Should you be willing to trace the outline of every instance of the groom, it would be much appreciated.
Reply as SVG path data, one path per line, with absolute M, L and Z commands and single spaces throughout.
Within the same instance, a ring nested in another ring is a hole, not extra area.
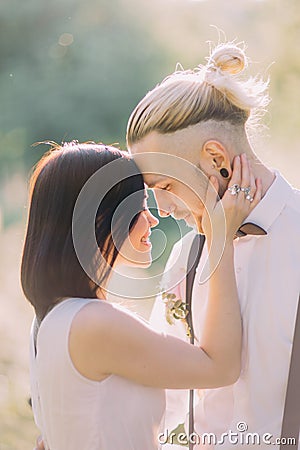
M 201 232 L 201 221 L 204 205 L 177 175 L 183 159 L 200 170 L 208 177 L 215 176 L 218 180 L 220 197 L 226 190 L 232 174 L 232 162 L 235 156 L 247 153 L 255 177 L 262 180 L 263 199 L 246 220 L 262 228 L 266 233 L 259 235 L 245 234 L 235 240 L 235 264 L 243 324 L 242 370 L 239 379 L 234 385 L 216 389 L 208 389 L 198 392 L 195 410 L 195 431 L 200 437 L 204 433 L 212 433 L 211 444 L 200 442 L 194 448 L 234 449 L 242 448 L 248 434 L 248 448 L 256 449 L 278 448 L 282 422 L 300 286 L 300 192 L 292 188 L 279 172 L 269 169 L 257 157 L 248 138 L 249 120 L 258 109 L 265 109 L 268 99 L 265 86 L 255 78 L 244 83 L 236 79 L 236 75 L 244 67 L 245 55 L 241 49 L 230 43 L 216 47 L 203 71 L 175 73 L 158 85 L 141 100 L 130 117 L 127 132 L 128 147 L 144 174 L 146 184 L 154 190 L 160 215 L 184 219 L 189 225 L 196 221 Z M 193 233 L 189 233 L 175 245 L 167 264 L 168 276 L 164 281 L 167 290 L 184 301 L 187 251 L 191 244 Z M 204 319 L 208 285 L 200 279 L 208 248 L 204 247 L 194 283 L 192 298 L 195 338 L 201 346 L 201 324 Z M 188 410 L 187 392 L 169 390 L 166 425 L 169 431 L 186 421 Z M 160 329 L 187 340 L 186 331 L 181 321 L 171 325 L 166 322 L 163 299 L 157 298 L 151 320 Z M 167 172 L 159 164 L 159 154 L 172 155 Z M 199 186 L 198 197 L 203 198 L 205 186 Z M 158 161 L 155 168 L 155 155 Z

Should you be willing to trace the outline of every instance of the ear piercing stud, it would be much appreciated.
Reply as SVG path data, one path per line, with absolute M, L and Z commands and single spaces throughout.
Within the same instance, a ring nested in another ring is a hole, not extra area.
M 220 173 L 223 178 L 227 178 L 229 177 L 229 173 L 227 169 L 226 168 L 222 168 L 221 170 L 220 168 Z

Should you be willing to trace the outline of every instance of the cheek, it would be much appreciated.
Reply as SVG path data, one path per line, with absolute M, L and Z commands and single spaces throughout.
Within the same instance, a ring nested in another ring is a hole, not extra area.
M 199 197 L 195 195 L 193 200 L 194 204 L 194 209 L 196 213 L 200 213 L 203 212 L 204 206 L 204 196 L 200 196 L 199 194 Z
M 155 189 L 154 192 L 155 199 L 157 204 L 159 208 L 163 209 L 163 206 L 165 206 L 170 203 L 174 200 L 172 195 L 172 192 L 164 191 L 166 190 Z
M 204 199 L 205 201 L 205 197 L 200 191 L 199 195 L 197 195 L 190 189 L 186 187 L 181 189 L 181 192 L 178 192 L 178 197 L 183 199 L 184 203 L 183 205 L 184 209 L 189 209 L 193 212 L 198 214 L 202 211 L 204 207 L 203 204 Z
M 148 223 L 147 219 L 141 213 L 138 219 L 130 233 L 130 240 L 133 242 L 139 242 L 142 237 L 146 234 L 148 227 Z

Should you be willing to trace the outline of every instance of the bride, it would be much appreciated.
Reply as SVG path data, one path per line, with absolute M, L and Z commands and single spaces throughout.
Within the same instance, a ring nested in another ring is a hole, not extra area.
M 199 346 L 192 346 L 176 338 L 155 332 L 147 323 L 121 306 L 106 302 L 106 287 L 112 273 L 120 264 L 148 267 L 151 263 L 150 229 L 159 223 L 148 209 L 143 179 L 134 162 L 125 152 L 102 145 L 71 143 L 53 147 L 38 163 L 31 178 L 29 215 L 22 259 L 21 276 L 22 286 L 26 297 L 34 307 L 36 318 L 32 327 L 30 368 L 33 411 L 36 423 L 41 432 L 45 448 L 53 450 L 154 450 L 160 448 L 157 438 L 163 427 L 165 403 L 164 389 L 211 388 L 233 383 L 240 376 L 241 322 L 233 262 L 233 239 L 236 231 L 244 219 L 257 204 L 261 196 L 260 183 L 257 183 L 253 202 L 246 201 L 244 195 L 231 196 L 227 191 L 220 202 L 216 197 L 217 181 L 212 177 L 207 189 L 205 213 L 201 224 L 210 247 L 209 264 L 216 269 L 210 279 L 210 294 L 202 341 Z M 236 157 L 231 184 L 249 185 L 250 173 L 248 162 Z M 74 214 L 80 196 L 87 182 L 98 173 L 95 193 Z M 89 208 L 95 199 L 102 199 L 93 218 L 96 247 L 90 241 L 88 233 Z M 89 269 L 82 267 L 74 241 L 74 221 L 80 224 L 80 252 L 90 259 Z M 218 236 L 222 222 L 219 217 L 225 212 L 226 225 L 226 240 L 221 260 L 217 266 L 221 242 Z M 112 174 L 118 174 L 117 182 L 112 182 L 108 191 L 106 182 Z M 212 241 L 212 227 L 215 235 Z

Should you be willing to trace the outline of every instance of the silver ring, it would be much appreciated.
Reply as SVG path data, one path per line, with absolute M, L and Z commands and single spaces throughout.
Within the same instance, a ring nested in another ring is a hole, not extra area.
M 250 185 L 249 187 L 241 187 L 240 189 L 243 193 L 244 191 L 245 196 L 249 195 L 251 190 L 251 189 Z
M 253 202 L 254 198 L 253 200 L 253 196 L 252 198 L 250 194 L 248 194 L 248 196 L 247 194 L 245 198 L 251 202 Z
M 236 195 L 241 191 L 241 187 L 237 184 L 235 184 L 233 185 L 227 189 L 231 194 L 232 195 Z

